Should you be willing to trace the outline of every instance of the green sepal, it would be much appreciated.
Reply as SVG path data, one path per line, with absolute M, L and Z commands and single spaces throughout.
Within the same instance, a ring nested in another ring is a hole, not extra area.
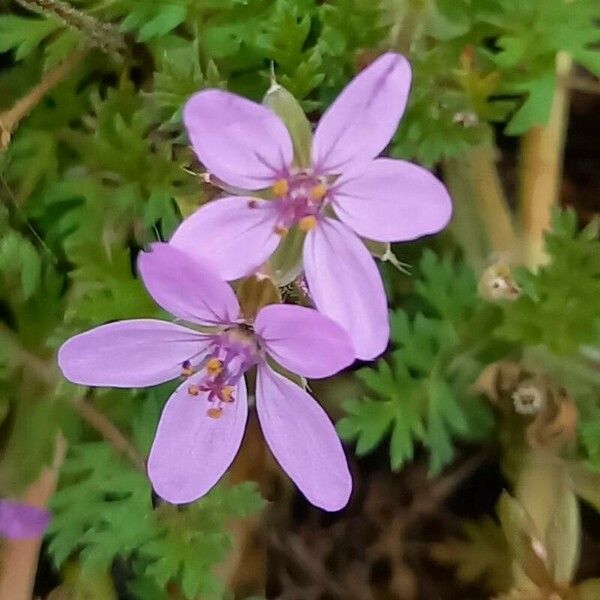
M 263 99 L 263 104 L 272 110 L 283 122 L 286 126 L 289 132 L 293 143 L 294 153 L 294 162 L 296 166 L 302 169 L 310 167 L 311 163 L 311 150 L 312 134 L 310 124 L 301 106 L 295 97 L 286 89 L 274 81 Z

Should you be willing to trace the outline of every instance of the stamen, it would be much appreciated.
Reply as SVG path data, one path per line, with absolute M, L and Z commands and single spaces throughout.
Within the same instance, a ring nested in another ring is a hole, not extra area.
M 228 403 L 234 401 L 233 394 L 235 390 L 235 386 L 226 386 L 221 389 L 221 390 L 219 394 L 219 398 L 224 402 Z
M 181 375 L 183 377 L 189 377 L 195 373 L 196 371 L 189 361 L 185 361 L 182 366 Z
M 287 234 L 289 230 L 285 227 L 280 225 L 276 225 L 274 228 L 274 232 L 281 237 L 283 237 Z
M 198 396 L 200 392 L 200 389 L 198 385 L 193 384 L 189 386 L 188 387 L 188 393 L 193 396 Z
M 206 365 L 206 369 L 208 373 L 211 377 L 215 377 L 221 373 L 223 369 L 223 363 L 220 359 L 216 358 L 212 358 L 207 361 Z
M 323 199 L 327 193 L 327 187 L 324 183 L 319 183 L 311 188 L 310 195 L 313 200 L 319 201 Z
M 207 410 L 207 414 L 210 418 L 217 419 L 221 417 L 223 411 L 221 407 L 216 408 L 212 407 Z
M 310 215 L 302 218 L 298 223 L 299 229 L 305 232 L 308 232 L 315 228 L 317 224 L 317 220 L 315 216 Z
M 280 179 L 275 182 L 272 187 L 272 190 L 275 196 L 279 197 L 283 197 L 288 193 L 289 187 L 288 181 L 285 179 Z

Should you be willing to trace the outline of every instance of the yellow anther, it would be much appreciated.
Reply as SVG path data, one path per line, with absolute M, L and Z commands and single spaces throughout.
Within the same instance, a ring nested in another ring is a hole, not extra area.
M 274 228 L 274 232 L 281 237 L 283 237 L 288 233 L 289 229 L 280 225 L 276 225 Z
M 280 179 L 275 182 L 272 187 L 272 190 L 275 196 L 280 197 L 284 196 L 288 193 L 289 187 L 287 179 Z
M 195 373 L 195 369 L 191 366 L 184 366 L 181 371 L 181 376 L 184 377 L 189 377 Z
M 206 369 L 209 375 L 213 377 L 217 376 L 221 372 L 223 368 L 223 364 L 221 360 L 216 358 L 212 358 L 207 361 L 206 365 Z
M 193 396 L 198 396 L 200 392 L 200 388 L 196 385 L 192 384 L 193 385 L 188 386 L 188 393 Z
M 222 414 L 222 408 L 216 408 L 212 407 L 214 408 L 209 408 L 207 411 L 207 415 L 211 418 L 216 419 L 220 418 Z
M 314 200 L 319 201 L 323 199 L 327 192 L 327 187 L 324 183 L 319 183 L 311 188 L 310 193 L 310 197 Z
M 315 228 L 317 224 L 317 220 L 315 216 L 310 215 L 302 218 L 298 223 L 299 229 L 305 232 L 308 232 Z
M 234 401 L 233 394 L 235 390 L 234 386 L 226 386 L 221 389 L 221 390 L 219 394 L 219 398 L 224 402 L 232 402 Z

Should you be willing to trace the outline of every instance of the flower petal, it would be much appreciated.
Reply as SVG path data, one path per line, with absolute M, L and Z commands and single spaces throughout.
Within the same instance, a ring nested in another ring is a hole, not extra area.
M 403 161 L 383 158 L 369 162 L 347 172 L 337 181 L 332 192 L 334 209 L 339 219 L 363 237 L 379 241 L 406 241 L 437 232 L 446 227 L 452 212 L 451 199 L 444 185 L 431 173 L 422 167 Z
M 256 400 L 256 407 L 265 439 L 279 464 L 313 505 L 328 511 L 337 511 L 347 505 L 352 489 L 352 481 L 343 449 L 334 427 L 326 413 L 312 397 L 298 386 L 273 371 L 266 364 L 258 368 Z
M 351 340 L 343 328 L 331 319 L 310 308 L 279 304 L 267 305 L 260 310 L 255 321 L 255 330 L 265 342 L 267 352 L 285 368 L 304 377 L 315 378 L 326 377 L 334 374 L 351 364 L 354 360 L 354 351 Z
M 343 224 L 332 219 L 322 219 L 318 226 L 308 233 L 305 243 L 303 255 L 305 274 L 311 296 L 318 309 L 344 327 L 351 337 L 357 357 L 366 360 L 372 359 L 382 353 L 386 347 L 389 339 L 389 328 L 386 298 L 381 278 L 377 267 L 368 250 L 355 234 Z
M 408 61 L 400 54 L 386 53 L 353 79 L 324 114 L 316 129 L 312 147 L 313 163 L 317 171 L 324 174 L 342 173 L 352 164 L 376 157 L 387 145 L 395 132 L 406 105 L 411 81 L 411 70 Z
M 265 188 L 285 174 L 293 159 L 293 148 L 290 136 L 283 122 L 268 108 L 237 95 L 219 89 L 209 89 L 197 93 L 188 100 L 183 110 L 184 122 L 195 153 L 208 170 L 228 184 L 250 190 Z
M 179 377 L 183 362 L 203 353 L 207 343 L 201 334 L 179 325 L 152 319 L 141 319 L 116 322 L 104 325 L 70 338 L 60 348 L 58 354 L 58 363 L 65 377 L 74 383 L 91 386 L 132 387 L 142 387 L 155 385 Z
M 50 521 L 50 513 L 46 510 L 34 506 L 7 500 L 0 500 L 0 536 L 10 539 L 32 539 L 41 537 L 44 533 Z
M 220 417 L 214 418 L 207 415 L 209 405 L 206 392 L 196 396 L 188 394 L 189 384 L 199 384 L 202 374 L 191 377 L 174 392 L 165 405 L 148 460 L 148 473 L 154 489 L 158 495 L 167 501 L 176 504 L 191 502 L 206 494 L 220 479 L 236 456 L 243 437 L 248 413 L 246 385 L 243 376 L 237 383 L 234 402 L 225 405 Z
M 181 224 L 172 237 L 170 244 L 185 251 L 192 256 L 207 262 L 222 277 L 227 280 L 237 279 L 255 271 L 268 259 L 278 246 L 280 239 L 274 231 L 276 215 L 273 203 L 263 200 L 238 197 L 227 197 L 205 205 Z
M 160 306 L 175 316 L 188 321 L 207 325 L 211 325 L 234 322 L 239 316 L 240 310 L 235 294 L 229 285 L 222 279 L 204 262 L 193 258 L 187 253 L 166 243 L 156 243 L 151 246 L 151 252 L 141 252 L 138 258 L 138 269 L 149 293 Z

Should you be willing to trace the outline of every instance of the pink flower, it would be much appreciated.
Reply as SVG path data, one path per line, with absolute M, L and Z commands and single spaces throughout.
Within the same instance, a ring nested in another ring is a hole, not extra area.
M 4 499 L 0 501 L 0 536 L 9 539 L 32 539 L 41 537 L 44 533 L 50 520 L 50 513 L 46 510 L 30 505 Z
M 257 366 L 256 409 L 266 440 L 277 460 L 310 502 L 326 510 L 338 510 L 347 504 L 352 484 L 343 450 L 332 423 L 321 407 L 301 388 L 273 370 L 266 361 L 268 357 L 290 371 L 309 378 L 320 378 L 334 374 L 354 361 L 351 339 L 339 325 L 311 308 L 279 304 L 262 307 L 253 323 L 240 318 L 240 307 L 232 289 L 208 267 L 168 244 L 154 244 L 151 253 L 141 253 L 137 267 L 150 294 L 159 305 L 176 317 L 199 327 L 194 329 L 173 323 L 150 319 L 122 321 L 101 326 L 70 339 L 59 349 L 58 362 L 66 378 L 78 384 L 94 386 L 136 387 L 151 386 L 183 375 L 186 379 L 168 400 L 161 417 L 148 461 L 148 472 L 156 493 L 171 503 L 188 503 L 202 496 L 216 484 L 233 460 L 241 444 L 248 413 L 247 392 L 243 373 Z
M 199 92 L 189 100 L 184 109 L 185 124 L 196 155 L 209 171 L 226 184 L 247 190 L 272 189 L 273 200 L 231 196 L 206 205 L 181 224 L 170 243 L 210 262 L 226 280 L 237 279 L 258 269 L 276 249 L 282 236 L 294 225 L 307 232 L 303 250 L 303 268 L 315 306 L 348 330 L 359 358 L 370 359 L 381 353 L 388 343 L 389 331 L 386 298 L 376 263 L 358 236 L 379 241 L 408 241 L 443 229 L 451 216 L 451 202 L 444 185 L 427 170 L 404 161 L 377 157 L 389 142 L 404 111 L 411 79 L 410 66 L 403 56 L 387 52 L 351 82 L 321 118 L 312 141 L 312 166 L 301 170 L 294 166 L 292 140 L 282 121 L 267 108 L 236 95 L 214 89 Z

